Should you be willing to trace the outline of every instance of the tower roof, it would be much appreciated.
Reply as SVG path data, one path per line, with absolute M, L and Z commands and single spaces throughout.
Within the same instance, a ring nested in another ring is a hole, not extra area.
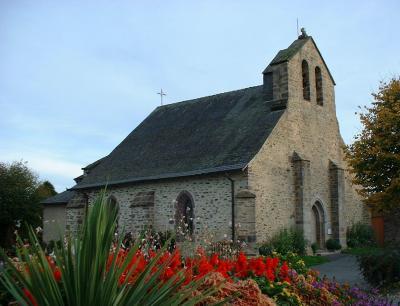
M 336 84 L 331 73 L 314 40 L 311 36 L 299 36 L 299 38 L 294 41 L 293 42 L 288 48 L 281 50 L 280 50 L 274 58 L 263 72 L 263 73 L 267 73 L 269 70 L 269 66 L 277 65 L 282 63 L 287 62 L 304 46 L 306 42 L 311 41 L 314 45 L 314 46 L 321 58 L 334 85 L 336 85 Z

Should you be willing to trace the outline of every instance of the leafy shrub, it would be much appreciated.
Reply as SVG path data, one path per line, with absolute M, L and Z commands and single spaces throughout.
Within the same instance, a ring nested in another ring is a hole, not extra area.
M 381 249 L 369 254 L 366 254 L 357 256 L 359 264 L 360 269 L 365 279 L 371 284 L 377 286 L 385 286 L 393 284 L 400 281 L 400 247 L 391 247 L 389 248 Z
M 328 239 L 326 242 L 326 248 L 330 251 L 340 250 L 342 247 L 339 241 L 335 239 Z
M 274 249 L 272 245 L 267 243 L 265 243 L 259 247 L 259 254 L 263 256 L 272 256 L 274 251 Z
M 315 255 L 318 248 L 318 244 L 314 242 L 314 243 L 311 244 L 311 248 L 314 255 Z
M 290 253 L 290 252 L 295 253 L 300 255 L 304 255 L 306 251 L 306 241 L 302 231 L 295 229 L 283 229 L 275 235 L 267 242 L 260 247 L 259 250 L 260 255 L 269 256 L 274 252 L 284 255 Z
M 348 228 L 346 238 L 348 247 L 353 248 L 358 247 L 373 246 L 376 244 L 372 227 L 368 225 L 360 223 L 355 223 L 352 227 Z
M 300 255 L 304 255 L 306 254 L 306 250 L 307 242 L 305 238 L 304 239 L 304 235 L 303 231 L 299 230 L 292 230 L 291 233 L 293 241 L 293 251 L 298 254 Z
M 308 268 L 305 263 L 304 258 L 304 256 L 300 256 L 295 253 L 291 252 L 288 253 L 283 255 L 273 252 L 272 256 L 277 257 L 283 262 L 287 262 L 288 266 L 292 269 L 294 269 L 297 273 L 301 274 L 305 274 L 308 270 Z

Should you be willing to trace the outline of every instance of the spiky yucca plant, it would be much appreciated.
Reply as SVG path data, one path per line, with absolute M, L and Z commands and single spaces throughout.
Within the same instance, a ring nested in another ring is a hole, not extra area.
M 122 264 L 118 263 L 115 255 L 110 263 L 109 258 L 113 243 L 117 220 L 117 210 L 107 205 L 103 192 L 89 209 L 83 227 L 76 237 L 68 237 L 65 245 L 55 247 L 55 263 L 59 270 L 61 280 L 57 281 L 52 267 L 39 243 L 34 231 L 30 229 L 30 247 L 20 246 L 17 255 L 22 264 L 20 268 L 15 267 L 10 259 L 1 251 L 9 269 L 5 270 L 0 277 L 1 281 L 20 305 L 69 305 L 73 306 L 106 305 L 194 305 L 215 292 L 219 288 L 213 288 L 199 296 L 193 297 L 192 292 L 198 288 L 202 280 L 192 281 L 189 285 L 184 285 L 184 276 L 182 270 L 167 281 L 160 281 L 160 277 L 170 262 L 159 264 L 159 259 L 165 249 L 161 250 L 146 266 L 143 272 L 138 275 L 134 283 L 128 283 L 129 274 L 121 284 L 120 277 L 126 271 L 128 266 L 139 247 L 139 242 L 131 248 Z M 121 242 L 119 241 L 113 254 L 118 254 Z

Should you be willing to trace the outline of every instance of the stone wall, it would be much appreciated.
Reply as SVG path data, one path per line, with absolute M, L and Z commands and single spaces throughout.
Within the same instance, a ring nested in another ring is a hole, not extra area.
M 270 66 L 263 72 L 264 80 L 264 90 L 266 94 L 267 100 L 284 100 L 288 98 L 288 70 L 287 63 L 283 63 L 279 65 Z
M 192 197 L 194 201 L 194 232 L 196 239 L 211 238 L 215 240 L 227 239 L 231 239 L 231 183 L 224 174 L 219 175 L 191 177 L 177 179 L 163 180 L 145 183 L 139 183 L 134 185 L 123 187 L 115 187 L 109 186 L 106 192 L 107 197 L 112 196 L 116 200 L 119 207 L 119 227 L 136 234 L 142 229 L 146 227 L 159 231 L 174 230 L 176 200 L 179 194 L 183 191 L 187 191 Z M 154 205 L 135 205 L 135 200 L 139 193 L 148 193 L 154 191 Z M 235 194 L 238 190 L 248 187 L 245 173 L 229 174 L 235 181 Z M 89 205 L 93 203 L 99 192 L 97 189 L 87 192 Z M 80 215 L 79 209 L 74 210 L 71 208 L 69 212 L 68 224 L 75 222 L 74 219 L 80 219 L 76 216 L 72 218 L 73 213 Z
M 246 189 L 237 192 L 235 197 L 236 201 L 235 206 L 236 225 L 237 239 L 250 243 L 256 242 L 256 227 L 255 229 L 256 221 L 255 198 L 256 198 L 255 194 L 250 191 Z
M 69 202 L 66 208 L 66 231 L 74 236 L 78 231 L 83 222 L 86 212 L 86 207 L 88 200 L 87 194 L 83 193 L 77 193 Z
M 52 240 L 56 241 L 61 239 L 64 235 L 66 222 L 66 204 L 55 204 L 49 205 L 44 206 L 43 211 L 43 241 L 48 242 Z
M 305 206 L 301 208 L 306 238 L 312 242 L 311 223 L 312 206 L 316 201 L 320 202 L 324 210 L 325 216 L 325 240 L 332 238 L 332 188 L 330 163 L 334 162 L 339 168 L 344 168 L 343 141 L 341 137 L 335 111 L 334 84 L 318 52 L 310 40 L 303 47 L 288 63 L 288 86 L 289 90 L 287 108 L 271 134 L 259 152 L 248 166 L 249 188 L 256 194 L 256 226 L 257 240 L 262 241 L 267 239 L 280 229 L 296 226 L 296 216 L 299 212 L 299 207 L 294 204 L 299 202 L 301 196 Z M 343 178 L 337 198 L 343 197 L 340 236 L 342 241 L 347 225 L 357 221 L 364 220 L 364 209 L 361 202 L 350 185 L 347 178 Z M 307 59 L 309 65 L 311 90 L 310 101 L 303 99 L 301 66 L 303 59 Z M 318 105 L 316 99 L 314 70 L 317 66 L 321 67 L 323 92 L 323 105 Z M 293 155 L 295 151 L 305 160 L 310 162 L 303 177 L 299 180 L 299 166 L 293 162 Z M 302 188 L 305 193 L 301 194 L 298 188 Z

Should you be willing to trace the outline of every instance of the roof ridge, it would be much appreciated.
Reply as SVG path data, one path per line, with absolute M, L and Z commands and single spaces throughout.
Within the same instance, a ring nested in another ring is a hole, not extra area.
M 167 104 L 159 106 L 156 109 L 164 108 L 172 106 L 183 103 L 189 103 L 194 102 L 198 100 L 214 97 L 231 93 L 240 92 L 238 91 L 243 91 L 251 89 L 258 87 L 262 87 L 264 85 L 253 85 L 255 86 L 250 86 L 245 88 L 229 91 L 219 93 L 206 96 L 199 97 L 197 98 L 180 101 Z

